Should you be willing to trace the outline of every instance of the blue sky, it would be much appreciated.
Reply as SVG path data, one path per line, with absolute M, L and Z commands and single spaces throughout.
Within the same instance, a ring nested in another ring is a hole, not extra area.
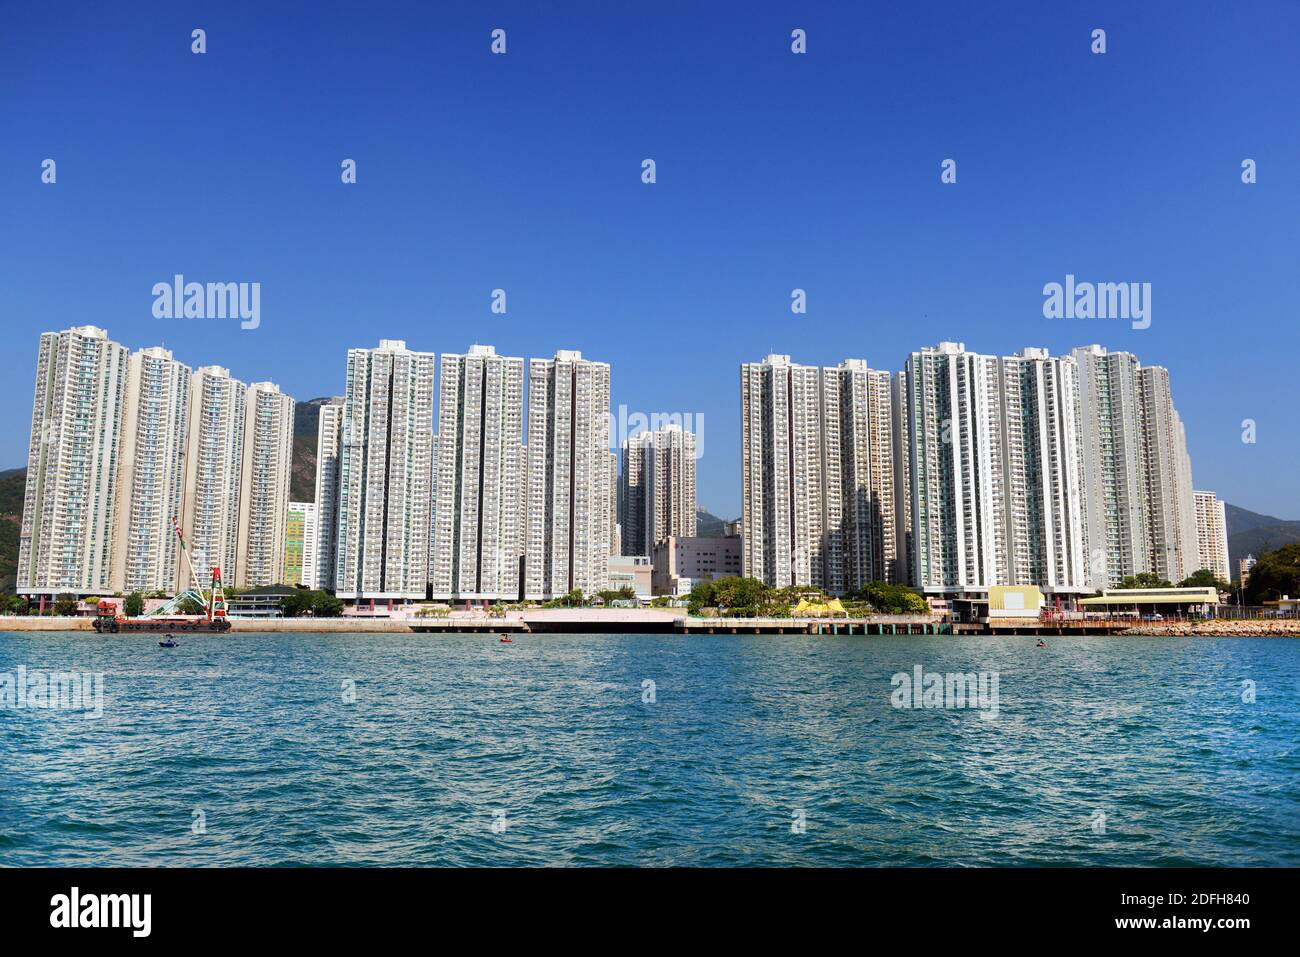
M 341 391 L 346 348 L 397 337 L 422 350 L 461 351 L 475 341 L 530 358 L 570 347 L 611 363 L 614 407 L 705 415 L 699 503 L 724 516 L 739 514 L 739 364 L 781 351 L 802 362 L 832 364 L 849 355 L 897 370 L 910 350 L 948 338 L 990 354 L 1098 342 L 1168 368 L 1188 434 L 1196 484 L 1247 508 L 1300 519 L 1296 368 L 1300 291 L 1300 59 L 1295 52 L 1300 5 L 1287 3 L 488 3 L 180 3 L 5 4 L 0 60 L 0 299 L 10 373 L 0 380 L 0 468 L 24 463 L 38 333 L 93 322 L 131 348 L 164 343 L 189 365 L 224 364 L 245 381 L 272 379 L 299 400 Z M 1041 288 L 1069 273 L 1088 280 L 1152 282 L 1152 327 L 1136 331 L 1120 320 L 1045 320 Z M 178 272 L 192 280 L 261 282 L 261 327 L 246 332 L 230 321 L 154 319 L 150 289 Z M 490 55 L 489 32 L 506 28 L 508 55 Z M 807 289 L 808 314 L 790 313 L 791 289 Z M 790 53 L 792 28 L 807 30 L 808 54 Z M 358 184 L 340 183 L 342 159 L 358 161 Z M 1241 184 L 1242 159 L 1258 161 L 1258 184 Z M 490 312 L 491 289 L 506 289 L 508 314 Z M 207 30 L 207 54 L 190 53 L 192 28 Z M 939 183 L 944 158 L 958 161 L 957 184 Z M 1093 28 L 1107 30 L 1107 54 L 1089 52 Z M 57 184 L 40 183 L 42 159 L 57 160 Z M 658 183 L 641 183 L 642 159 L 656 159 Z M 1241 442 L 1245 418 L 1257 421 L 1257 443 Z

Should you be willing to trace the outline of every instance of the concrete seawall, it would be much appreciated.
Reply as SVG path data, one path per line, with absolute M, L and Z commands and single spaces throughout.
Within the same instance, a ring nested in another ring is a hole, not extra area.
M 1125 631 L 1124 636 L 1141 636 L 1158 637 L 1162 636 L 1195 637 L 1300 637 L 1300 620 L 1293 619 L 1241 620 L 1220 620 L 1183 623 L 1145 623 Z
M 86 617 L 39 616 L 0 616 L 0 631 L 25 632 L 78 632 L 82 631 L 93 632 L 92 618 Z
M 231 632 L 248 633 L 350 634 L 369 633 L 441 635 L 467 633 L 640 633 L 718 635 L 770 634 L 796 636 L 948 634 L 955 630 L 961 638 L 976 638 L 999 632 L 972 625 L 950 626 L 928 616 L 879 616 L 866 619 L 824 619 L 692 618 L 677 610 L 655 609 L 542 609 L 513 613 L 501 618 L 478 616 L 427 618 L 231 618 Z M 1300 637 L 1300 619 L 1236 620 L 1224 619 L 1193 622 L 1151 622 L 1097 631 L 1121 637 Z M 93 632 L 92 617 L 25 616 L 0 616 L 0 632 Z M 1020 634 L 1059 634 L 1057 630 L 1028 621 L 1014 630 Z M 138 637 L 134 634 L 111 637 Z
M 399 633 L 411 634 L 410 621 L 404 619 L 339 617 L 339 618 L 231 618 L 232 632 L 251 633 Z

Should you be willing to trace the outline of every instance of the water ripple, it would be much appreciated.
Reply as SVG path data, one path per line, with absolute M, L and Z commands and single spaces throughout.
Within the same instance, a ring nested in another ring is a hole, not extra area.
M 43 710 L 0 710 L 0 865 L 909 865 L 1300 865 L 1300 643 L 1278 639 L 1056 639 L 1042 652 L 1028 638 L 961 640 L 940 637 L 520 636 L 505 647 L 490 636 L 292 635 L 193 637 L 172 653 L 144 640 L 92 636 L 0 633 L 0 673 L 27 668 L 105 672 L 104 717 Z M 1000 677 L 999 716 L 990 722 L 969 710 L 895 709 L 889 677 L 917 666 L 940 672 L 996 671 Z M 1241 700 L 1246 678 L 1256 683 L 1255 703 Z M 655 702 L 641 701 L 645 679 L 655 681 Z

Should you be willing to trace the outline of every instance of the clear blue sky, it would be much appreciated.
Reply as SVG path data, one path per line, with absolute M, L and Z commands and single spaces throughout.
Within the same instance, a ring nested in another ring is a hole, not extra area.
M 192 366 L 219 362 L 247 381 L 271 378 L 299 400 L 341 392 L 346 348 L 401 337 L 420 350 L 461 351 L 475 341 L 530 358 L 570 347 L 611 363 L 614 406 L 705 415 L 700 504 L 728 517 L 739 513 L 739 364 L 778 351 L 812 364 L 862 356 L 877 368 L 899 369 L 908 350 L 949 338 L 993 354 L 1041 344 L 1056 352 L 1094 341 L 1168 367 L 1189 438 L 1196 484 L 1252 510 L 1300 519 L 1297 398 L 1300 284 L 1300 3 L 1286 2 L 726 3 L 216 3 L 66 4 L 5 2 L 0 40 L 0 295 L 9 373 L 0 380 L 0 467 L 24 463 L 38 333 L 93 322 L 132 348 L 164 343 Z M 150 287 L 178 272 L 193 280 L 261 282 L 262 327 L 243 332 L 232 322 L 154 319 Z M 1117 321 L 1043 319 L 1041 288 L 1065 277 L 1153 283 L 1153 326 L 1141 332 Z M 507 29 L 507 56 L 488 53 L 492 28 Z M 790 314 L 790 290 L 807 289 L 808 315 Z M 1240 183 L 1241 159 L 1258 161 L 1258 185 Z M 789 52 L 792 28 L 807 29 L 809 53 Z M 507 290 L 508 315 L 490 313 L 490 290 Z M 342 159 L 358 161 L 358 185 L 340 184 Z M 958 184 L 940 184 L 940 162 L 958 160 Z M 57 159 L 58 184 L 40 184 L 42 159 Z M 207 29 L 208 53 L 190 53 L 192 28 Z M 1107 54 L 1089 52 L 1092 28 L 1107 30 Z M 640 162 L 656 159 L 658 184 L 641 184 Z M 1242 419 L 1257 420 L 1258 443 L 1242 444 Z

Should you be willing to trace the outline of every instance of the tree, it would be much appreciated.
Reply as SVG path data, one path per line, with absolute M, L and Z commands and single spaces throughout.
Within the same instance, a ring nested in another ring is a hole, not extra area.
M 596 594 L 607 604 L 617 601 L 627 601 L 636 599 L 636 594 L 634 589 L 628 585 L 615 590 L 602 590 Z
M 73 594 L 64 592 L 58 595 L 54 603 L 53 610 L 53 614 L 60 616 L 72 616 L 76 614 L 78 603 L 76 596 Z
M 313 610 L 314 603 L 313 599 L 314 595 L 313 591 L 302 589 L 285 596 L 281 600 L 282 613 L 286 617 L 298 617 Z
M 730 615 L 740 617 L 751 617 L 759 613 L 760 609 L 775 603 L 773 590 L 757 579 L 729 576 L 698 584 L 693 588 L 688 600 L 690 614 L 698 614 L 704 608 L 716 607 Z M 788 612 L 789 604 L 785 604 L 782 611 Z
M 1121 584 L 1121 588 L 1130 589 L 1169 588 L 1173 587 L 1170 581 L 1163 579 L 1151 572 L 1140 572 L 1135 575 L 1126 577 Z
M 143 614 L 144 606 L 144 598 L 140 591 L 133 591 L 124 598 L 123 605 L 123 613 L 128 617 L 138 617 Z
M 1262 554 L 1251 570 L 1245 588 L 1247 603 L 1257 605 L 1267 601 L 1280 599 L 1283 595 L 1294 597 L 1300 596 L 1300 543 L 1290 543 L 1274 551 Z
M 1228 592 L 1231 587 L 1228 582 L 1218 579 L 1212 570 L 1203 568 L 1195 572 L 1179 583 L 1179 587 L 1212 587 L 1221 592 Z
M 878 580 L 866 584 L 850 595 L 851 599 L 867 602 L 876 612 L 884 614 L 929 614 L 929 606 L 921 595 L 903 585 Z
M 313 614 L 318 617 L 338 617 L 342 614 L 344 607 L 344 601 L 324 591 L 317 591 L 313 593 L 312 608 Z
M 557 597 L 546 602 L 541 606 L 544 608 L 567 608 L 582 607 L 584 604 L 584 597 L 581 589 L 575 588 L 565 595 Z
M 688 610 L 690 614 L 696 615 L 704 608 L 714 606 L 714 590 L 712 582 L 701 582 L 694 585 L 688 597 Z
M 825 601 L 828 595 L 821 587 L 796 585 L 774 590 L 771 597 L 773 602 L 783 602 L 791 606 L 795 605 L 802 599 L 806 598 L 811 601 Z
M 177 606 L 177 612 L 182 615 L 189 615 L 196 616 L 204 614 L 206 610 L 204 606 L 192 597 L 186 597 L 181 600 Z

